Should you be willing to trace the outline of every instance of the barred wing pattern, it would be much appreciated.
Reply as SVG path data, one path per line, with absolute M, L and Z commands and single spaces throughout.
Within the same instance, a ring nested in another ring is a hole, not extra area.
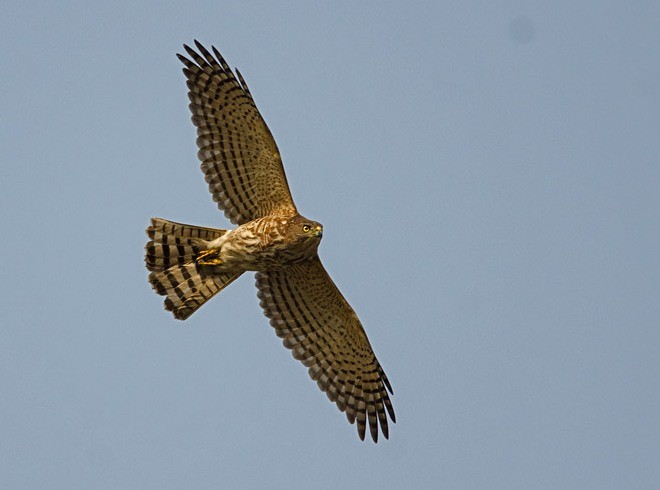
M 377 443 L 379 423 L 385 439 L 389 435 L 387 414 L 395 423 L 395 415 L 388 393 L 393 393 L 391 386 L 374 354 L 365 332 L 355 313 L 333 282 L 318 258 L 278 271 L 260 272 L 256 274 L 256 284 L 261 305 L 267 317 L 286 347 L 292 350 L 293 356 L 309 368 L 310 376 L 347 417 L 350 423 L 356 422 L 360 438 L 364 439 L 367 419 L 373 440 Z
M 199 53 L 184 44 L 184 48 L 191 59 L 181 55 L 177 56 L 186 67 L 182 70 L 186 76 L 193 122 L 197 129 L 198 157 L 214 200 L 230 221 L 240 224 L 268 215 L 293 215 L 297 212 L 291 196 L 278 149 L 273 137 L 257 108 L 243 77 L 236 70 L 237 78 L 216 48 L 212 47 L 213 55 L 199 43 L 194 41 Z

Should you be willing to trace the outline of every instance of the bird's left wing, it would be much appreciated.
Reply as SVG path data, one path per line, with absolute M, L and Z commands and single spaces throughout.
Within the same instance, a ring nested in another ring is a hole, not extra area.
M 358 317 L 333 282 L 318 258 L 277 271 L 256 273 L 256 284 L 261 306 L 286 347 L 292 350 L 293 356 L 309 368 L 309 374 L 341 411 L 345 411 L 350 424 L 356 421 L 360 438 L 364 439 L 367 419 L 373 440 L 377 443 L 379 423 L 384 437 L 389 438 L 387 414 L 395 423 L 395 416 L 388 392 L 393 393 L 390 384 L 373 351 Z

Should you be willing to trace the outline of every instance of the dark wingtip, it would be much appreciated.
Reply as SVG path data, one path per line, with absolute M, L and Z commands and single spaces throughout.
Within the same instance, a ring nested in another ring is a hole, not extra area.
M 358 434 L 361 440 L 363 441 L 365 440 L 366 428 L 366 420 L 362 420 L 359 418 L 357 418 L 357 424 Z
M 197 52 L 192 48 L 189 46 L 185 44 L 183 46 L 186 52 L 194 59 L 199 56 Z

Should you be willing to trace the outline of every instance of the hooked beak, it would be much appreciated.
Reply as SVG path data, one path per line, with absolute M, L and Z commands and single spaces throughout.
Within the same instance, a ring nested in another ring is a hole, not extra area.
M 315 236 L 319 238 L 321 238 L 323 235 L 323 230 L 321 226 L 317 226 L 315 229 Z

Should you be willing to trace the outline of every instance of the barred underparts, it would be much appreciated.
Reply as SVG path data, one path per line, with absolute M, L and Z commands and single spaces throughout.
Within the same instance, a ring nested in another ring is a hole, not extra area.
M 277 145 L 256 106 L 245 81 L 237 69 L 235 75 L 214 46 L 211 53 L 195 40 L 197 51 L 184 45 L 187 56 L 179 55 L 187 81 L 193 123 L 197 129 L 198 158 L 214 201 L 236 227 L 230 230 L 199 227 L 153 218 L 147 230 L 148 240 L 145 259 L 151 285 L 158 294 L 165 296 L 165 309 L 172 312 L 175 318 L 185 320 L 207 301 L 247 271 L 255 271 L 260 304 L 276 333 L 293 355 L 307 367 L 311 377 L 346 416 L 351 424 L 356 423 L 360 438 L 364 439 L 367 425 L 373 440 L 377 442 L 380 430 L 386 439 L 389 435 L 388 421 L 395 422 L 395 415 L 389 395 L 393 393 L 390 383 L 375 355 L 359 319 L 323 267 L 317 252 L 323 233 L 323 225 L 299 215 L 291 196 Z

